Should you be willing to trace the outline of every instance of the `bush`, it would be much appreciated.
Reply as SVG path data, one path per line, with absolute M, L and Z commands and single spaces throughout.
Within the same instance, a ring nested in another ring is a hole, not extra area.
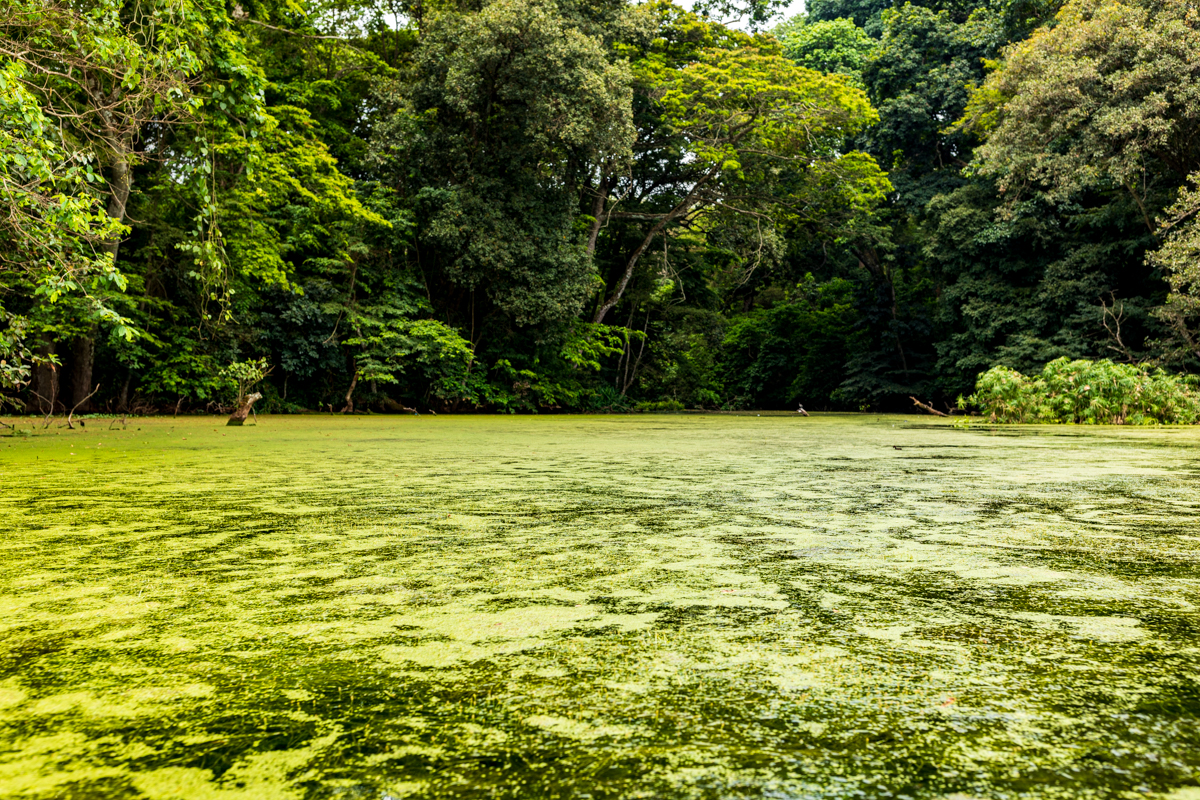
M 974 393 L 963 402 L 980 409 L 994 422 L 1006 423 L 1111 424 L 1194 424 L 1200 421 L 1200 394 L 1197 377 L 1171 374 L 1159 369 L 1151 371 L 1139 366 L 1102 361 L 1073 360 L 1064 357 L 1047 363 L 1040 376 L 1028 377 L 1008 367 L 997 366 L 979 375 Z
M 639 403 L 635 406 L 634 410 L 638 412 L 677 412 L 685 410 L 684 404 L 678 401 L 669 399 L 661 401 L 648 401 Z

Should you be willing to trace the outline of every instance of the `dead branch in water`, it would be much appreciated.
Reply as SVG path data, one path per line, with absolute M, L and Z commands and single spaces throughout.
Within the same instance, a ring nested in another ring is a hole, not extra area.
M 54 414 L 54 406 L 57 399 L 57 387 L 55 384 L 51 399 L 48 400 L 36 391 L 30 390 L 31 394 L 44 402 L 49 404 L 49 411 L 45 416 L 43 420 L 43 429 L 48 428 Z
M 918 400 L 911 395 L 910 398 L 916 406 L 928 412 L 938 416 L 945 417 L 949 415 L 936 409 L 929 405 Z
M 98 392 L 100 385 L 98 382 L 94 390 L 77 403 L 70 411 L 67 417 L 67 427 L 70 429 L 74 429 L 73 420 L 72 422 L 73 415 L 77 409 Z

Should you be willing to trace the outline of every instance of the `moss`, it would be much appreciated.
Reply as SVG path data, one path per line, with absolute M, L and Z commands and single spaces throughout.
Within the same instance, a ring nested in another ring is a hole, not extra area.
M 1173 429 L 962 430 L 895 417 L 688 417 L 260 417 L 260 425 L 231 430 L 204 419 L 140 421 L 141 429 L 49 432 L 0 440 L 6 491 L 0 499 L 0 796 L 41 798 L 646 797 L 1185 797 L 1200 780 L 1199 541 L 1192 469 L 1200 431 Z

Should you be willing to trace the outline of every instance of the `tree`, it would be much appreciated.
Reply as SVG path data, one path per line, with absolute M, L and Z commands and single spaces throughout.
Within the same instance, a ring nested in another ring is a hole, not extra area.
M 994 179 L 1006 202 L 1001 211 L 1011 217 L 1032 203 L 1060 209 L 1073 206 L 1092 193 L 1122 194 L 1133 204 L 1148 239 L 1133 252 L 1156 248 L 1167 233 L 1167 245 L 1150 256 L 1150 265 L 1164 270 L 1172 290 L 1168 303 L 1155 314 L 1170 325 L 1173 341 L 1165 342 L 1164 358 L 1177 358 L 1188 351 L 1194 317 L 1189 299 L 1193 279 L 1189 261 L 1193 240 L 1194 192 L 1183 185 L 1200 167 L 1200 23 L 1188 3 L 1170 0 L 1131 5 L 1110 0 L 1072 0 L 1059 11 L 1054 27 L 1039 29 L 1026 41 L 1011 46 L 975 93 L 957 128 L 981 131 L 987 139 L 977 152 L 976 173 Z M 1174 199 L 1161 227 L 1156 217 Z M 1124 339 L 1116 339 L 1127 357 L 1131 352 Z
M 140 166 L 132 201 L 133 215 L 144 220 L 123 250 L 123 266 L 134 287 L 125 301 L 153 336 L 132 347 L 109 341 L 106 346 L 124 402 L 131 385 L 159 395 L 202 401 L 214 400 L 213 364 L 267 354 L 277 367 L 273 382 L 282 384 L 279 397 L 265 384 L 268 402 L 281 403 L 299 388 L 305 401 L 303 381 L 317 377 L 349 381 L 345 318 L 371 274 L 369 262 L 381 260 L 380 250 L 404 244 L 392 237 L 393 224 L 404 230 L 405 216 L 366 202 L 375 190 L 353 176 L 365 177 L 365 134 L 371 124 L 371 105 L 363 102 L 375 79 L 390 74 L 360 26 L 364 3 L 256 3 L 249 12 L 239 6 L 204 55 L 203 68 L 193 81 L 194 124 L 152 128 L 145 133 L 159 157 Z M 322 387 L 315 395 L 346 391 Z
M 431 21 L 415 56 L 410 82 L 394 84 L 389 98 L 398 106 L 394 117 L 380 126 L 376 147 L 380 159 L 390 168 L 417 215 L 416 257 L 430 287 L 476 345 L 486 319 L 521 326 L 561 323 L 573 318 L 593 289 L 593 269 L 576 226 L 576 206 L 593 164 L 623 162 L 632 143 L 629 74 L 583 20 L 567 16 L 546 0 L 499 0 L 474 13 L 448 14 Z
M 807 22 L 826 22 L 842 19 L 848 19 L 875 39 L 883 32 L 880 20 L 883 11 L 893 6 L 893 0 L 812 0 L 805 5 Z
M 1164 213 L 1160 220 L 1159 230 L 1164 240 L 1160 248 L 1148 254 L 1149 264 L 1162 270 L 1170 289 L 1166 302 L 1155 310 L 1156 315 L 1167 324 L 1169 333 L 1162 343 L 1162 359 L 1168 363 L 1180 364 L 1200 358 L 1200 288 L 1200 175 L 1198 171 L 1189 176 L 1188 183 L 1180 192 L 1175 202 Z
M 242 362 L 234 362 L 221 370 L 220 378 L 235 391 L 235 408 L 227 422 L 227 426 L 242 426 L 252 410 L 254 403 L 262 397 L 260 392 L 249 392 L 270 374 L 271 368 L 264 358 Z
M 844 279 L 836 279 L 823 285 L 817 283 L 811 274 L 769 307 L 757 308 L 732 320 L 720 348 L 723 383 L 729 393 L 750 407 L 794 409 L 798 401 L 811 408 L 828 408 L 844 377 L 832 366 L 846 363 L 856 348 L 861 331 L 854 330 L 858 315 L 853 304 L 853 283 Z
M 22 81 L 26 68 L 20 63 L 10 63 L 0 68 L 0 325 L 5 329 L 0 336 L 0 393 L 27 386 L 33 364 L 51 372 L 59 362 L 53 353 L 33 353 L 26 339 L 28 320 L 3 306 L 7 295 L 18 294 L 42 304 L 52 304 L 68 293 L 86 294 L 91 318 L 113 322 L 122 335 L 130 335 L 123 318 L 87 291 L 102 281 L 123 288 L 123 277 L 116 271 L 111 254 L 103 246 L 124 228 L 105 213 L 93 187 L 98 178 L 86 154 L 72 149 L 46 115 L 36 99 Z
M 167 125 L 187 115 L 192 108 L 188 95 L 189 81 L 201 64 L 194 49 L 197 39 L 205 39 L 219 11 L 200 2 L 165 3 L 152 0 L 130 4 L 115 0 L 94 0 L 78 4 L 52 1 L 14 0 L 0 9 L 0 56 L 21 69 L 8 71 L 9 81 L 19 81 L 47 118 L 53 120 L 71 157 L 95 166 L 90 176 L 93 190 L 104 194 L 106 212 L 112 221 L 100 242 L 114 262 L 132 188 L 134 167 L 142 153 L 142 130 L 149 124 Z M 74 319 L 60 326 L 73 337 L 73 386 L 75 403 L 85 400 L 91 385 L 95 338 L 95 320 Z M 48 340 L 43 348 L 53 352 L 53 342 Z
M 644 177 L 635 172 L 627 185 L 601 183 L 593 223 L 597 229 L 610 219 L 628 219 L 645 223 L 641 234 L 596 310 L 593 321 L 599 323 L 619 303 L 641 258 L 655 241 L 673 226 L 692 224 L 702 215 L 720 212 L 755 216 L 772 226 L 774 212 L 803 215 L 816 222 L 828 222 L 816 212 L 827 189 L 838 197 L 838 209 L 867 210 L 891 187 L 868 155 L 840 150 L 845 141 L 877 118 L 863 92 L 848 85 L 844 78 L 797 66 L 779 54 L 777 47 L 765 42 L 750 46 L 699 49 L 683 63 L 666 47 L 637 61 L 638 85 L 649 101 L 647 146 L 636 155 L 649 169 Z M 604 201 L 618 188 L 632 210 Z M 788 183 L 780 177 L 792 180 L 785 193 L 772 192 Z
M 907 3 L 901 8 L 884 13 L 885 34 L 864 69 L 864 80 L 880 114 L 881 123 L 866 134 L 867 149 L 881 159 L 887 159 L 904 203 L 910 208 L 924 205 L 935 193 L 963 184 L 958 174 L 971 158 L 973 141 L 971 133 L 950 127 L 968 105 L 971 84 L 983 78 L 983 59 L 994 54 L 1003 43 L 999 20 L 983 10 L 963 22 L 955 22 L 949 13 Z
M 1058 13 L 1055 26 L 1039 29 L 1027 40 L 1007 48 L 1003 58 L 974 95 L 958 129 L 974 128 L 987 134 L 978 152 L 977 172 L 997 178 L 999 188 L 1012 203 L 1041 191 L 1050 202 L 1063 203 L 1087 189 L 1110 184 L 1125 190 L 1142 211 L 1145 226 L 1152 231 L 1155 200 L 1165 185 L 1171 192 L 1200 166 L 1200 25 L 1190 5 L 1182 0 L 1163 0 L 1141 5 L 1105 0 L 1071 0 Z
M 779 40 L 783 47 L 783 55 L 801 66 L 821 72 L 845 75 L 851 84 L 860 88 L 865 88 L 862 78 L 862 72 L 877 43 L 851 20 L 840 18 L 832 20 L 807 21 L 803 24 L 777 27 L 772 32 Z

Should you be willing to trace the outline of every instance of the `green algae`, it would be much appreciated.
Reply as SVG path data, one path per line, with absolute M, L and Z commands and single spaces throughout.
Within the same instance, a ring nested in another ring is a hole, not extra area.
M 0 796 L 43 798 L 837 798 L 1200 797 L 1200 433 L 1191 429 L 960 429 L 901 418 L 820 415 L 812 417 L 260 418 L 262 424 L 232 431 L 203 418 L 141 421 L 124 430 L 51 431 L 0 440 L 5 492 L 0 500 Z

